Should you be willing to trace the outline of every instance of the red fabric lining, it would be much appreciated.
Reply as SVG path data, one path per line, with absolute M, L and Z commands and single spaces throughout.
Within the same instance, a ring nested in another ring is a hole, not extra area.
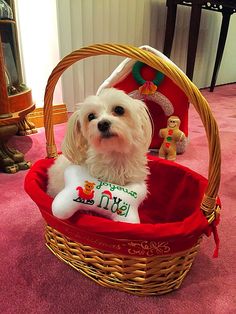
M 211 229 L 205 217 L 199 208 L 207 182 L 205 178 L 193 171 L 176 163 L 171 162 L 150 156 L 149 163 L 151 174 L 148 181 L 149 189 L 149 196 L 140 207 L 139 211 L 141 224 L 134 224 L 115 222 L 104 218 L 81 213 L 76 213 L 71 219 L 64 221 L 59 220 L 52 215 L 51 206 L 53 199 L 45 193 L 47 184 L 47 170 L 54 161 L 51 159 L 40 160 L 34 164 L 27 174 L 25 181 L 25 190 L 38 206 L 45 220 L 54 228 L 76 241 L 81 241 L 96 248 L 107 249 L 125 254 L 130 254 L 130 241 L 140 244 L 147 240 L 150 246 L 153 241 L 160 241 L 157 243 L 168 243 L 169 250 L 168 253 L 172 253 L 187 249 L 196 243 L 199 237 L 204 233 L 210 235 Z M 142 256 L 149 256 L 150 252 L 142 249 Z

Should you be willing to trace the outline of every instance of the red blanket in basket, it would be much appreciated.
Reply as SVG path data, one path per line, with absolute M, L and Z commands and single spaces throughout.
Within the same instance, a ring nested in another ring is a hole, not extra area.
M 151 174 L 148 181 L 149 195 L 139 209 L 141 224 L 132 224 L 112 221 L 105 218 L 79 213 L 76 214 L 68 220 L 63 221 L 58 219 L 52 215 L 51 206 L 53 199 L 46 194 L 47 178 L 47 170 L 53 162 L 53 159 L 43 159 L 35 163 L 28 173 L 25 180 L 25 190 L 39 207 L 42 215 L 48 224 L 73 240 L 106 251 L 110 251 L 121 254 L 140 256 L 148 256 L 170 254 L 188 249 L 195 245 L 202 234 L 211 235 L 212 228 L 200 209 L 200 206 L 207 183 L 206 179 L 192 170 L 178 164 L 150 156 L 149 163 Z

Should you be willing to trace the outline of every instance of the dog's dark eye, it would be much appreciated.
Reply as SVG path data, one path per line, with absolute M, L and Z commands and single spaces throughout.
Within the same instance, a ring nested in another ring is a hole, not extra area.
M 88 115 L 88 121 L 91 121 L 95 119 L 96 118 L 95 114 L 91 113 Z
M 120 116 L 124 114 L 125 112 L 124 108 L 120 106 L 116 106 L 114 109 L 114 113 Z

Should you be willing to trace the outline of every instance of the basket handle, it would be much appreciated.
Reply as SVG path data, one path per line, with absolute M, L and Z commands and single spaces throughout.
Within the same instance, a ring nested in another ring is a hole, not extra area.
M 116 44 L 97 44 L 82 48 L 71 53 L 62 59 L 53 70 L 48 80 L 45 92 L 44 103 L 44 121 L 46 141 L 47 156 L 50 158 L 57 156 L 57 148 L 55 144 L 52 115 L 52 105 L 54 89 L 60 77 L 65 70 L 77 61 L 93 56 L 104 55 L 114 55 L 131 58 L 144 63 L 160 71 L 172 79 L 188 97 L 189 101 L 193 104 L 201 119 L 205 129 L 208 142 L 209 154 L 208 184 L 200 207 L 207 216 L 215 216 L 216 203 L 220 182 L 221 159 L 219 133 L 217 125 L 208 103 L 199 90 L 179 68 L 173 64 L 155 55 L 151 52 L 132 46 Z

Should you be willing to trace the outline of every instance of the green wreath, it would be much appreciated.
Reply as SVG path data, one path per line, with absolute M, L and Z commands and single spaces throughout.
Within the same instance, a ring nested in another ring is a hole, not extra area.
M 142 78 L 140 71 L 141 73 L 141 69 L 145 64 L 145 63 L 138 61 L 134 64 L 132 71 L 132 74 L 136 82 L 140 85 L 144 85 L 147 81 Z M 158 70 L 154 79 L 152 82 L 155 86 L 159 86 L 162 82 L 164 78 L 164 74 L 159 71 Z
M 155 93 L 155 92 L 162 82 L 165 76 L 164 75 L 164 74 L 159 71 L 157 71 L 155 78 L 151 81 L 146 81 L 141 75 L 141 68 L 146 64 L 140 61 L 137 61 L 134 65 L 132 71 L 132 73 L 133 77 L 138 84 L 142 86 L 139 89 L 140 93 L 143 94 L 151 94 Z

